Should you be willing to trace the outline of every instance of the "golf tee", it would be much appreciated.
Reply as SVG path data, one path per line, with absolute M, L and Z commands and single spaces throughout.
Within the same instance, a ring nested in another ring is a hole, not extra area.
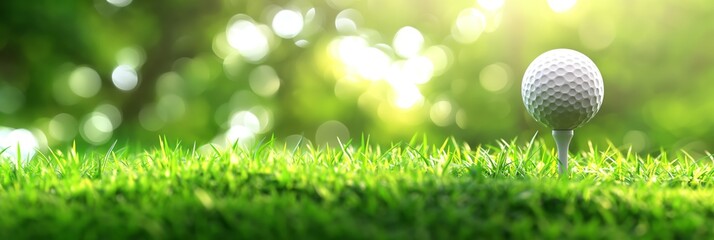
M 568 168 L 568 153 L 569 145 L 573 136 L 573 130 L 553 130 L 552 133 L 556 144 L 558 155 L 558 168 L 559 174 L 567 176 Z

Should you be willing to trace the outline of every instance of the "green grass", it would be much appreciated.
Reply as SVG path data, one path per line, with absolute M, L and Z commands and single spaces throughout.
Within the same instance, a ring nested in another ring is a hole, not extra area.
M 421 144 L 416 139 L 412 142 L 379 147 L 364 140 L 329 149 L 306 146 L 292 149 L 269 140 L 248 149 L 238 147 L 203 151 L 163 143 L 158 149 L 147 150 L 116 147 L 107 153 L 78 152 L 72 148 L 62 151 L 51 151 L 38 156 L 26 167 L 17 169 L 10 164 L 0 165 L 0 237 L 27 238 L 101 239 L 122 238 L 213 238 L 248 239 L 299 238 L 380 239 L 569 238 L 690 238 L 701 239 L 714 238 L 714 169 L 711 158 L 695 159 L 683 152 L 674 155 L 640 156 L 608 146 L 571 154 L 571 171 L 567 179 L 558 176 L 554 151 L 541 141 L 522 143 L 500 141 L 492 146 L 470 146 L 451 140 L 436 145 Z

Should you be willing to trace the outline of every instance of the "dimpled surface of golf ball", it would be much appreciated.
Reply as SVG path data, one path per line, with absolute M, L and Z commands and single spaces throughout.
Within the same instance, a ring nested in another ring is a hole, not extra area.
M 592 60 L 583 54 L 574 50 L 566 49 L 554 49 L 540 55 L 529 65 L 524 75 L 522 83 L 522 98 L 528 112 L 539 122 L 555 130 L 568 130 L 577 128 L 590 120 L 599 110 L 603 100 L 604 90 L 601 73 Z

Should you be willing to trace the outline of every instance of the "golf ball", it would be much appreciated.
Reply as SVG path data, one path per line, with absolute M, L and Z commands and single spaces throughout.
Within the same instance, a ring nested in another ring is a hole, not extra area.
M 554 49 L 540 55 L 529 65 L 523 77 L 521 93 L 523 101 L 528 112 L 539 122 L 555 130 L 568 130 L 577 128 L 590 120 L 598 111 L 602 105 L 604 90 L 601 74 L 594 62 L 582 53 L 568 49 Z

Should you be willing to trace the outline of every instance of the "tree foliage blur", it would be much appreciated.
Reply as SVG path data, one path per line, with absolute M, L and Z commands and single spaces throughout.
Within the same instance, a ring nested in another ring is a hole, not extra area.
M 301 142 L 303 138 L 317 143 L 334 142 L 335 136 L 358 138 L 364 133 L 380 144 L 401 140 L 423 133 L 435 140 L 451 136 L 473 143 L 489 142 L 499 138 L 530 138 L 536 131 L 549 132 L 526 114 L 520 98 L 520 81 L 525 68 L 538 54 L 554 48 L 571 48 L 587 54 L 600 67 L 605 83 L 604 106 L 592 121 L 576 131 L 576 147 L 584 147 L 589 140 L 599 143 L 609 140 L 642 152 L 674 147 L 702 151 L 713 146 L 714 138 L 714 86 L 710 81 L 714 79 L 713 4 L 707 0 L 679 1 L 597 1 L 555 0 L 523 1 L 485 0 L 454 1 L 422 0 L 323 0 L 265 1 L 232 0 L 212 1 L 145 1 L 117 0 L 67 1 L 7 1 L 0 2 L 0 126 L 31 129 L 40 141 L 55 147 L 75 140 L 101 146 L 117 138 L 152 143 L 161 135 L 188 142 L 225 144 L 234 141 L 246 144 L 271 135 L 290 143 Z

